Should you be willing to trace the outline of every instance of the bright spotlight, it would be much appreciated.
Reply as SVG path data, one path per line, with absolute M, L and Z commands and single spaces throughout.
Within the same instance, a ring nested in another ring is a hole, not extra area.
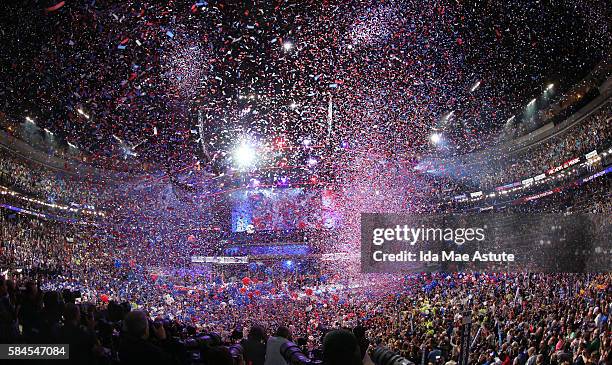
M 35 123 L 33 119 L 28 116 L 25 117 L 27 118 L 25 118 L 27 122 L 31 123 Z
M 435 144 L 438 144 L 441 140 L 441 135 L 437 133 L 433 133 L 430 137 L 431 142 Z
M 288 106 L 292 109 L 296 109 L 297 108 L 297 104 L 294 102 L 293 102 Z
M 531 100 L 528 104 L 528 106 L 529 106 L 533 105 L 536 101 L 537 99 L 535 98 Z
M 235 163 L 238 167 L 242 169 L 250 167 L 254 163 L 255 159 L 255 152 L 252 146 L 244 142 L 239 146 L 238 146 L 234 152 L 233 157 Z
M 315 158 L 311 157 L 307 160 L 307 165 L 311 167 L 316 165 L 317 164 L 317 160 Z
M 546 89 L 547 91 L 552 89 L 554 87 L 554 83 L 553 85 L 552 83 L 548 85 Z
M 283 49 L 286 51 L 290 51 L 293 47 L 293 43 L 289 41 L 285 41 L 283 44 Z

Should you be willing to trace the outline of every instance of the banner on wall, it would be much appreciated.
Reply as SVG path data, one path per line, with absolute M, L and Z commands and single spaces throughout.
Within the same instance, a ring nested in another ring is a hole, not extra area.
M 214 257 L 206 256 L 191 256 L 191 263 L 204 263 L 227 264 L 245 264 L 249 262 L 248 257 L 246 256 L 237 256 L 233 257 L 221 256 L 217 257 L 213 256 Z

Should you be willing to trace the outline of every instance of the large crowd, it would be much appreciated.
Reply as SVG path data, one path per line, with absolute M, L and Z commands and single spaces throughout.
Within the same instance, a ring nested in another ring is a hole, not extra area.
M 176 227 L 188 227 L 192 222 L 181 221 L 182 213 L 174 210 L 166 222 L 139 220 L 133 211 L 140 206 L 154 215 L 159 206 L 146 199 L 138 205 L 138 197 L 114 206 L 125 208 L 111 218 L 125 220 L 119 225 L 60 222 L 6 210 L 0 216 L 0 266 L 9 274 L 0 287 L 3 298 L 0 317 L 5 342 L 70 342 L 73 362 L 90 361 L 97 363 L 133 363 L 133 359 L 144 356 L 152 363 L 238 363 L 239 358 L 251 364 L 280 364 L 279 343 L 294 340 L 306 355 L 331 362 L 324 345 L 338 336 L 355 343 L 364 364 L 371 361 L 365 352 L 381 345 L 414 362 L 451 365 L 459 359 L 462 316 L 469 314 L 475 322 L 469 361 L 481 364 L 610 364 L 609 316 L 612 312 L 610 275 L 440 274 L 364 277 L 348 270 L 341 272 L 324 265 L 289 270 L 264 264 L 219 272 L 191 266 L 188 258 L 204 249 L 221 254 L 228 241 L 250 239 L 218 232 L 189 235 Z M 518 211 L 588 212 L 602 215 L 610 211 L 609 178 L 605 176 L 583 184 L 569 184 L 552 195 L 511 207 Z M 541 155 L 558 160 L 594 149 L 607 141 L 607 108 L 591 117 L 590 122 L 578 125 L 574 131 L 538 145 Z M 28 175 L 30 168 L 12 157 L 0 161 L 10 186 L 35 196 L 64 190 L 53 175 L 40 170 Z M 462 185 L 440 178 L 427 178 L 430 195 Z M 327 243 L 335 234 L 306 234 L 317 252 L 325 252 Z M 437 206 L 438 213 L 475 209 L 478 202 Z M 138 193 L 158 196 L 168 188 L 162 180 Z M 435 206 L 432 198 L 412 208 L 416 213 Z M 548 148 L 559 144 L 569 149 L 551 155 Z M 162 198 L 166 208 L 178 203 Z M 523 174 L 524 170 L 513 168 L 513 174 Z M 201 240 L 213 241 L 202 246 Z M 83 187 L 74 185 L 75 193 Z
M 578 274 L 488 274 L 482 273 L 394 275 L 360 275 L 349 270 L 337 271 L 324 266 L 316 270 L 270 270 L 266 265 L 219 271 L 189 266 L 188 258 L 195 252 L 190 240 L 168 228 L 157 230 L 163 239 L 150 241 L 143 229 L 134 235 L 99 227 L 56 222 L 4 211 L 1 220 L 1 267 L 8 269 L 8 278 L 0 287 L 2 328 L 9 329 L 5 342 L 68 342 L 74 350 L 74 362 L 84 358 L 100 363 L 134 363 L 132 359 L 142 355 L 153 363 L 194 363 L 217 364 L 215 356 L 231 359 L 233 345 L 240 344 L 243 360 L 262 364 L 279 351 L 279 344 L 291 339 L 310 357 L 324 359 L 326 336 L 330 332 L 329 342 L 337 335 L 371 350 L 380 345 L 395 351 L 415 363 L 452 364 L 459 360 L 462 317 L 469 313 L 474 322 L 470 359 L 480 364 L 505 363 L 520 364 L 610 363 L 610 333 L 609 328 L 611 276 Z M 517 211 L 610 212 L 609 178 L 603 177 L 544 198 L 515 206 Z M 465 210 L 466 206 L 442 206 L 440 211 Z M 352 331 L 333 331 L 342 328 Z
M 48 1 L 6 3 L 0 17 L 4 53 L 0 53 L 0 129 L 60 158 L 73 158 L 124 177 L 137 172 L 128 179 L 104 182 L 75 170 L 54 169 L 0 147 L 0 344 L 70 344 L 70 364 L 288 365 L 286 347 L 329 365 L 378 365 L 382 347 L 420 365 L 612 365 L 612 277 L 610 273 L 447 272 L 399 274 L 363 274 L 359 269 L 360 213 L 438 214 L 487 212 L 591 214 L 599 227 L 609 227 L 612 204 L 607 157 L 518 191 L 473 199 L 465 192 L 480 192 L 541 174 L 576 157 L 610 148 L 612 106 L 608 101 L 574 125 L 546 139 L 520 149 L 495 144 L 531 131 L 545 121 L 559 126 L 568 115 L 592 100 L 601 100 L 600 87 L 610 71 L 609 3 L 601 0 L 562 0 L 553 4 L 515 1 L 480 4 L 457 1 L 323 2 L 125 1 Z M 194 264 L 192 256 L 244 254 L 255 260 L 235 265 Z M 60 214 L 55 204 L 104 210 L 105 215 Z M 604 247 L 584 268 L 598 268 L 612 256 Z M 263 248 L 285 242 L 283 255 L 266 252 Z M 244 187 L 257 192 L 241 202 L 238 195 Z M 291 195 L 271 194 L 272 189 L 290 189 Z M 246 206 L 260 206 L 251 216 Z M 262 255 L 249 253 L 260 244 Z M 553 113 L 554 102 L 566 108 Z M 580 89 L 589 95 L 565 94 Z
M 15 191 L 29 195 L 50 203 L 77 204 L 77 206 L 100 206 L 106 194 L 104 183 L 91 178 L 87 179 L 72 172 L 53 168 L 17 155 L 1 147 L 0 152 L 0 184 Z
M 587 117 L 587 120 L 582 121 L 574 126 L 562 131 L 561 135 L 556 135 L 533 147 L 524 149 L 513 155 L 509 165 L 507 160 L 501 162 L 502 167 L 497 174 L 487 174 L 489 186 L 499 185 L 516 181 L 523 178 L 531 177 L 545 172 L 573 158 L 580 157 L 594 150 L 601 152 L 610 147 L 610 141 L 612 137 L 612 105 L 608 104 Z
M 579 122 L 540 142 L 529 145 L 517 151 L 503 149 L 499 150 L 490 149 L 456 159 L 452 158 L 435 161 L 434 166 L 441 171 L 450 170 L 452 175 L 458 171 L 463 175 L 458 177 L 465 181 L 476 180 L 475 186 L 482 189 L 493 188 L 543 174 L 573 158 L 580 158 L 592 151 L 604 152 L 611 147 L 610 142 L 612 135 L 612 105 L 608 103 Z M 536 141 L 540 138 L 535 136 Z

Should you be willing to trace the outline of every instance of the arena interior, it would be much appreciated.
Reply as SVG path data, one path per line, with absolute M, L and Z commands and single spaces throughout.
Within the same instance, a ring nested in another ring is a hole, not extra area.
M 612 142 L 612 3 L 598 0 L 512 1 L 415 0 L 365 1 L 39 0 L 3 2 L 0 18 L 0 363 L 243 365 L 321 364 L 326 365 L 612 365 L 612 239 L 610 235 Z M 401 216 L 469 216 L 497 221 L 505 216 L 511 228 L 523 217 L 590 217 L 604 244 L 581 232 L 582 243 L 570 249 L 564 237 L 536 241 L 520 230 L 495 239 L 531 256 L 546 252 L 548 263 L 475 265 L 465 264 L 385 272 L 364 270 L 363 221 L 365 213 Z

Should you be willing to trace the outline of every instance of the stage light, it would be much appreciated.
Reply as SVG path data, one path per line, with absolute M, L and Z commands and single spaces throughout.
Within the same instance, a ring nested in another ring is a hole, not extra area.
M 533 105 L 536 101 L 537 99 L 535 98 L 531 100 L 528 104 L 528 106 L 529 106 Z
M 33 119 L 28 116 L 25 117 L 27 118 L 25 118 L 27 122 L 35 124 L 33 123 L 35 123 Z
M 433 133 L 430 137 L 431 142 L 435 144 L 438 144 L 441 140 L 441 135 L 437 133 Z
M 311 142 L 312 141 L 308 138 L 305 138 L 302 142 L 302 144 L 306 147 L 310 146 Z
M 252 146 L 245 142 L 238 146 L 234 152 L 233 157 L 235 164 L 241 169 L 248 168 L 254 163 L 255 159 L 255 151 Z
M 317 160 L 314 158 L 310 157 L 307 161 L 307 165 L 311 167 L 316 165 L 317 164 Z
M 283 44 L 283 48 L 286 52 L 291 50 L 293 47 L 293 43 L 289 41 L 285 41 Z
M 79 108 L 78 110 L 77 108 L 77 112 L 87 119 L 89 119 L 90 118 L 88 114 L 86 114 L 83 110 Z
M 294 102 L 293 101 L 290 105 L 289 104 L 290 108 L 294 110 L 295 109 L 297 108 L 297 104 Z
M 480 85 L 481 81 L 478 81 L 471 87 L 470 92 L 474 92 Z
M 554 83 L 553 85 L 552 83 L 548 85 L 546 89 L 547 91 L 553 88 L 554 87 Z
M 54 135 L 53 132 L 52 133 L 49 129 L 45 128 L 44 127 L 45 132 L 46 132 L 51 135 Z

